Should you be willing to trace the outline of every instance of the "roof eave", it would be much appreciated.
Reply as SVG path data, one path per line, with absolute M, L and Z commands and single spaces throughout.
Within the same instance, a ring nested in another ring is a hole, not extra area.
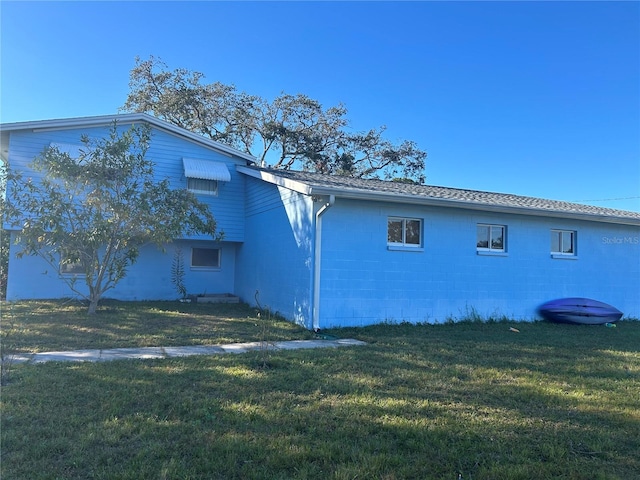
M 131 113 L 127 114 L 121 114 L 61 119 L 8 123 L 0 124 L 1 132 L 16 130 L 29 130 L 40 131 L 87 127 L 107 126 L 115 121 L 122 123 L 146 122 L 159 129 L 212 149 L 229 156 L 238 157 L 246 161 L 255 162 L 256 158 L 249 154 L 194 133 L 165 121 L 144 113 Z
M 282 187 L 307 195 L 311 195 L 314 187 L 311 186 L 306 183 L 285 178 L 272 173 L 243 166 L 236 166 L 237 171 L 244 174 L 267 182 Z
M 516 214 L 523 215 L 581 220 L 608 223 L 636 226 L 640 226 L 640 219 L 600 215 L 575 212 L 567 212 L 526 207 L 508 206 L 465 201 L 461 200 L 445 199 L 415 195 L 384 192 L 365 192 L 354 189 L 339 189 L 328 187 L 314 186 L 310 188 L 309 195 L 334 195 L 339 198 L 346 198 L 355 200 L 378 201 L 383 201 L 397 203 L 408 203 L 418 205 L 423 205 L 483 211 L 488 212 Z
M 338 198 L 369 201 L 381 201 L 388 202 L 462 209 L 489 212 L 568 219 L 635 226 L 640 226 L 640 218 L 632 218 L 620 216 L 612 216 L 529 207 L 501 205 L 468 201 L 389 192 L 369 191 L 353 188 L 321 186 L 308 182 L 286 178 L 276 173 L 243 166 L 236 166 L 237 171 L 252 177 L 311 196 L 326 196 L 333 195 Z

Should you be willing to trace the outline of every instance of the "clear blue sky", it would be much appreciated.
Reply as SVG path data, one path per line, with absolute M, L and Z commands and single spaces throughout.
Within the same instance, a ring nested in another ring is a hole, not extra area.
M 127 98 L 129 74 L 136 57 L 159 56 L 171 69 L 182 67 L 203 72 L 208 82 L 234 83 L 239 89 L 271 99 L 282 92 L 303 93 L 322 102 L 325 107 L 344 102 L 354 131 L 387 125 L 388 140 L 412 139 L 428 152 L 426 182 L 437 185 L 521 194 L 640 211 L 640 3 L 636 2 L 240 2 L 0 2 L 1 25 L 1 122 L 9 122 L 117 113 Z

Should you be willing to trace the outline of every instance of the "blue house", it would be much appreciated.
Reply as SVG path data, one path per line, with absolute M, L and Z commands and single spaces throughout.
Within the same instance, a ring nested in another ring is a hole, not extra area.
M 185 283 L 190 294 L 231 293 L 253 305 L 257 291 L 261 304 L 310 329 L 373 324 L 383 322 L 438 322 L 470 316 L 507 317 L 523 321 L 536 319 L 536 308 L 545 301 L 561 297 L 591 297 L 616 306 L 629 317 L 640 318 L 640 213 L 506 194 L 270 169 L 256 166 L 253 157 L 144 114 L 123 115 L 5 124 L 1 127 L 3 160 L 13 169 L 29 170 L 28 164 L 50 144 L 73 151 L 83 133 L 95 137 L 104 136 L 115 119 L 122 128 L 141 123 L 150 124 L 153 134 L 147 157 L 155 162 L 157 178 L 169 178 L 174 188 L 189 188 L 209 205 L 225 238 L 218 242 L 202 237 L 178 238 L 162 252 L 151 246 L 143 250 L 136 265 L 108 296 L 124 300 L 176 299 L 176 292 L 171 280 L 171 263 L 176 247 L 184 252 L 187 265 Z M 60 277 L 74 272 L 54 271 L 37 257 L 16 258 L 12 246 L 6 300 L 67 297 L 73 294 Z

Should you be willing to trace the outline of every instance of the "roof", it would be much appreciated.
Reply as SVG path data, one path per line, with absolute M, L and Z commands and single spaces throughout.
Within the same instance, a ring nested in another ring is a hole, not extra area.
M 27 130 L 59 129 L 104 126 L 110 125 L 115 121 L 125 124 L 134 123 L 147 123 L 156 128 L 191 141 L 229 156 L 235 156 L 247 161 L 256 162 L 255 157 L 239 150 L 210 139 L 144 113 L 125 114 L 84 117 L 9 123 L 0 124 L 2 150 L 1 152 L 2 158 L 7 159 L 8 139 L 7 133 L 12 131 Z
M 244 174 L 309 195 L 333 195 L 339 198 L 385 201 L 389 202 L 450 207 L 496 212 L 578 219 L 640 226 L 640 213 L 581 204 L 510 194 L 481 191 L 371 179 L 366 179 L 288 170 L 280 170 L 250 166 L 240 166 L 236 169 Z

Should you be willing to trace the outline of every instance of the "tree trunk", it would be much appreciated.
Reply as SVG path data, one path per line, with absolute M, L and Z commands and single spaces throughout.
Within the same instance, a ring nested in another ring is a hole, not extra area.
M 95 295 L 91 295 L 89 301 L 88 315 L 94 315 L 96 312 L 99 300 L 99 296 Z

